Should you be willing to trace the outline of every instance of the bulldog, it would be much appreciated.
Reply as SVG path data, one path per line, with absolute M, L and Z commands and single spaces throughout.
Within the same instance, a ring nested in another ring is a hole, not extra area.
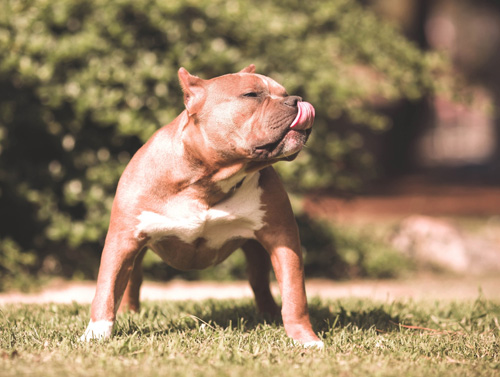
M 178 74 L 184 96 L 185 110 L 169 124 L 159 129 L 133 157 L 121 176 L 112 208 L 109 227 L 102 255 L 95 296 L 91 308 L 91 320 L 81 339 L 85 341 L 111 336 L 117 310 L 139 310 L 139 292 L 142 281 L 142 260 L 147 248 L 151 249 L 172 267 L 182 270 L 202 269 L 222 262 L 235 250 L 241 248 L 246 256 L 249 279 L 259 312 L 277 315 L 281 313 L 285 331 L 294 341 L 307 347 L 323 347 L 323 343 L 313 331 L 309 318 L 304 281 L 303 261 L 297 227 L 288 197 L 271 164 L 281 160 L 293 160 L 307 141 L 315 116 L 314 107 L 300 97 L 288 95 L 284 87 L 268 77 L 255 73 L 255 66 L 251 65 L 237 73 L 225 75 L 208 80 L 200 79 L 181 67 Z M 282 299 L 281 310 L 274 300 L 269 287 L 271 266 L 275 273 Z

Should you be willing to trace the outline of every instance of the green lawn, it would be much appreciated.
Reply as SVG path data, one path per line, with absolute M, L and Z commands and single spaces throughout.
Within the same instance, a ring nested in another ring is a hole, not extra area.
M 0 376 L 137 376 L 253 376 L 437 376 L 500 376 L 500 303 L 479 298 L 475 301 L 433 302 L 398 301 L 390 303 L 377 302 L 364 299 L 327 301 L 316 299 L 311 301 L 310 308 L 314 326 L 324 339 L 326 346 L 324 350 L 304 349 L 291 343 L 279 323 L 272 323 L 258 315 L 251 300 L 214 300 L 199 302 L 173 302 L 146 303 L 140 314 L 120 315 L 113 339 L 100 342 L 82 343 L 78 340 L 88 321 L 89 307 L 77 304 L 65 305 L 9 305 L 0 308 Z

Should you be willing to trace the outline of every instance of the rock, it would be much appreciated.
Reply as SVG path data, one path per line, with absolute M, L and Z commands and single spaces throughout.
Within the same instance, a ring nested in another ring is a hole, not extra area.
M 395 233 L 391 238 L 391 244 L 398 250 L 417 262 L 426 265 L 432 265 L 462 273 L 468 271 L 470 265 L 470 261 L 467 249 L 467 242 L 459 230 L 447 221 L 425 216 L 414 215 L 404 220 L 400 225 Z
M 500 271 L 500 245 L 489 240 L 470 236 L 465 238 L 469 260 L 469 273 L 482 274 Z
M 448 221 L 427 216 L 413 215 L 403 221 L 391 238 L 391 243 L 396 249 L 405 254 L 419 264 L 437 266 L 444 269 L 459 273 L 482 274 L 500 271 L 500 243 L 488 238 L 467 234 Z

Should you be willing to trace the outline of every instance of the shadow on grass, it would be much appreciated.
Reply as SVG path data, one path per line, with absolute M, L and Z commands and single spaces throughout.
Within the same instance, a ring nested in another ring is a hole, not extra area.
M 160 335 L 169 333 L 196 329 L 204 324 L 215 328 L 230 329 L 238 329 L 242 331 L 251 331 L 263 325 L 278 327 L 282 326 L 282 318 L 275 318 L 258 312 L 252 300 L 207 300 L 200 302 L 191 302 L 170 304 L 166 306 L 149 305 L 138 314 L 126 314 L 118 323 L 117 334 L 127 336 L 137 332 L 146 335 L 154 333 Z M 397 324 L 401 322 L 399 316 L 394 316 L 381 306 L 372 308 L 355 310 L 347 310 L 341 304 L 334 308 L 318 301 L 310 303 L 309 308 L 311 320 L 315 332 L 327 332 L 334 328 L 348 328 L 364 330 L 375 329 L 379 331 L 388 332 L 399 331 Z
M 384 332 L 388 332 L 399 331 L 400 318 L 391 314 L 381 306 L 376 307 L 363 310 L 347 310 L 340 304 L 338 309 L 333 311 L 328 307 L 319 303 L 317 304 L 314 303 L 309 306 L 310 311 L 311 321 L 316 331 L 322 332 L 326 332 L 333 328 L 350 328 L 364 330 L 375 329 Z

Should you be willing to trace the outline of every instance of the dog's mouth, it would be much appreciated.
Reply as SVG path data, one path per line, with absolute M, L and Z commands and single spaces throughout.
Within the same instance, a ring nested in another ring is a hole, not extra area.
M 257 156 L 261 158 L 281 158 L 296 154 L 300 151 L 306 142 L 311 132 L 311 128 L 313 124 L 315 116 L 315 111 L 313 106 L 307 102 L 302 102 L 302 101 L 297 104 L 297 112 L 292 122 L 275 138 L 267 143 L 261 145 L 254 148 L 254 151 Z
M 271 142 L 255 147 L 254 150 L 256 155 L 261 158 L 280 158 L 295 154 L 300 151 L 305 144 L 311 132 L 311 128 L 305 130 L 293 129 L 289 128 L 275 140 Z
M 277 141 L 265 144 L 261 146 L 258 146 L 254 149 L 258 152 L 266 152 L 270 153 L 278 147 L 278 146 L 282 141 L 284 137 L 280 137 Z
M 295 118 L 290 126 L 290 128 L 298 130 L 304 130 L 309 129 L 312 127 L 315 117 L 315 109 L 310 103 L 301 101 L 297 103 L 297 114 Z

